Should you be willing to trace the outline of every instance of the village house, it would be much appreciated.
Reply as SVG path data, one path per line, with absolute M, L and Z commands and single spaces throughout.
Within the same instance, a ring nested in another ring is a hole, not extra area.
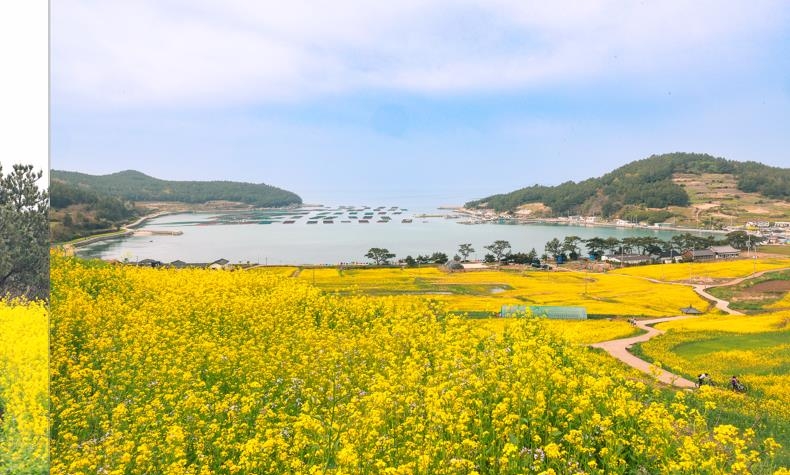
M 157 268 L 161 266 L 162 266 L 162 262 L 157 260 L 151 259 L 146 258 L 137 262 L 137 266 L 142 267 L 148 267 Z
M 713 246 L 709 248 L 714 254 L 716 259 L 721 259 L 738 258 L 741 251 L 731 246 L 727 245 L 725 246 Z
M 707 261 L 715 259 L 715 253 L 710 249 L 702 249 L 700 250 L 688 250 L 685 252 L 683 254 L 684 261 Z
M 222 258 L 213 262 L 209 265 L 209 269 L 218 270 L 227 270 L 232 268 L 232 266 L 228 260 L 223 258 Z
M 683 255 L 680 253 L 673 250 L 667 252 L 662 252 L 658 257 L 659 262 L 665 264 L 681 262 L 683 259 Z

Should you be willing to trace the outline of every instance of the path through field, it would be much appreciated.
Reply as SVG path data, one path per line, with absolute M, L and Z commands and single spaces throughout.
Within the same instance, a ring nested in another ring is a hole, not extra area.
M 653 374 L 658 371 L 657 378 L 660 382 L 683 388 L 691 388 L 695 387 L 695 383 L 679 376 L 662 369 L 655 368 L 652 364 L 637 357 L 627 350 L 634 344 L 647 341 L 654 337 L 664 333 L 664 331 L 659 330 L 650 326 L 658 323 L 687 318 L 691 318 L 688 316 L 677 316 L 675 317 L 667 317 L 647 320 L 637 321 L 636 326 L 647 333 L 638 336 L 621 339 L 606 341 L 590 345 L 595 348 L 600 348 L 608 352 L 609 354 L 632 367 L 649 374 Z
M 652 327 L 652 325 L 663 322 L 687 318 L 691 316 L 677 316 L 637 321 L 635 326 L 647 332 L 639 336 L 601 342 L 590 346 L 597 348 L 601 348 L 614 357 L 627 364 L 648 374 L 653 374 L 658 370 L 652 364 L 637 357 L 627 350 L 633 345 L 649 340 L 665 332 Z M 790 268 L 782 268 L 758 272 L 744 277 L 734 279 L 725 283 L 710 285 L 692 285 L 693 289 L 702 297 L 715 303 L 715 307 L 731 315 L 743 315 L 742 313 L 729 308 L 729 302 L 718 298 L 706 292 L 707 288 L 736 285 L 746 280 L 759 277 L 767 273 L 787 270 Z M 695 383 L 665 370 L 661 369 L 656 378 L 663 383 L 683 388 L 695 388 Z M 673 282 L 661 282 L 686 285 Z M 655 282 L 660 282 L 653 279 L 648 279 Z

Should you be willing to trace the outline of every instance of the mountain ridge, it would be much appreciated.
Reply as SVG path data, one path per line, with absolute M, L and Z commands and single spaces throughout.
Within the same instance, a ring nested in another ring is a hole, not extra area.
M 601 176 L 576 182 L 570 181 L 554 186 L 536 185 L 467 202 L 464 207 L 471 209 L 491 209 L 498 212 L 514 212 L 521 207 L 537 204 L 545 205 L 553 215 L 576 214 L 598 214 L 605 217 L 616 217 L 636 209 L 668 210 L 659 217 L 663 219 L 672 214 L 669 210 L 675 207 L 689 207 L 698 196 L 692 195 L 678 176 L 682 175 L 703 176 L 732 176 L 737 190 L 743 193 L 756 193 L 768 199 L 790 202 L 790 169 L 769 166 L 754 161 L 740 162 L 706 154 L 676 152 L 667 154 L 655 155 L 623 165 Z
M 82 189 L 131 201 L 176 201 L 188 203 L 204 203 L 210 201 L 226 201 L 237 202 L 259 207 L 281 207 L 302 204 L 302 199 L 297 194 L 265 183 L 253 183 L 224 180 L 188 181 L 165 180 L 157 178 L 136 170 L 125 170 L 104 175 L 91 175 L 86 173 L 61 170 L 51 170 L 51 183 L 61 183 Z

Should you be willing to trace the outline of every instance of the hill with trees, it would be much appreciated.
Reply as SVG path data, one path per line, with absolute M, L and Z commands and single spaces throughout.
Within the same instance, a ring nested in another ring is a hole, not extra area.
M 678 152 L 653 156 L 627 164 L 597 178 L 592 178 L 578 182 L 569 181 L 556 186 L 533 185 L 508 193 L 495 195 L 465 203 L 466 208 L 488 208 L 499 212 L 514 211 L 521 206 L 532 203 L 541 203 L 550 208 L 555 215 L 574 214 L 598 214 L 608 217 L 636 214 L 633 219 L 640 219 L 639 213 L 645 214 L 650 209 L 688 206 L 693 201 L 685 186 L 676 179 L 680 175 L 702 175 L 732 176 L 739 191 L 746 193 L 756 193 L 770 199 L 790 201 L 790 169 L 774 167 L 755 162 L 739 162 L 704 154 L 682 153 Z M 655 216 L 653 221 L 662 220 L 673 213 L 665 213 L 661 216 Z M 640 216 L 648 219 L 652 216 Z
M 270 185 L 227 181 L 174 181 L 158 179 L 133 170 L 128 170 L 106 175 L 92 175 L 76 172 L 52 170 L 51 179 L 53 183 L 59 182 L 82 190 L 132 201 L 168 201 L 190 203 L 204 203 L 210 201 L 226 201 L 242 203 L 257 207 L 281 207 L 302 204 L 301 198 L 294 193 Z
M 126 171 L 100 176 L 75 172 L 52 170 L 50 188 L 51 209 L 50 218 L 50 233 L 53 242 L 62 242 L 85 236 L 116 231 L 125 223 L 154 210 L 162 210 L 160 205 L 147 206 L 145 210 L 139 206 L 140 202 L 186 203 L 191 207 L 214 201 L 240 203 L 247 206 L 262 207 L 279 207 L 301 204 L 301 198 L 294 193 L 268 185 L 225 181 L 170 181 L 154 178 L 136 171 Z

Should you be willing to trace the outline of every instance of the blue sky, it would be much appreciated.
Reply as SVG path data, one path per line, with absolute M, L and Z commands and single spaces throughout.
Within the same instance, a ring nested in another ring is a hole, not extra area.
M 790 167 L 790 8 L 782 1 L 632 2 L 628 1 L 540 2 L 500 0 L 479 1 L 327 2 L 325 8 L 303 0 L 279 4 L 265 2 L 181 0 L 112 2 L 64 0 L 51 5 L 51 168 L 102 174 L 132 168 L 167 179 L 226 179 L 267 183 L 295 191 L 310 203 L 452 204 L 537 183 L 551 184 L 597 176 L 630 161 L 663 152 L 688 151 Z

